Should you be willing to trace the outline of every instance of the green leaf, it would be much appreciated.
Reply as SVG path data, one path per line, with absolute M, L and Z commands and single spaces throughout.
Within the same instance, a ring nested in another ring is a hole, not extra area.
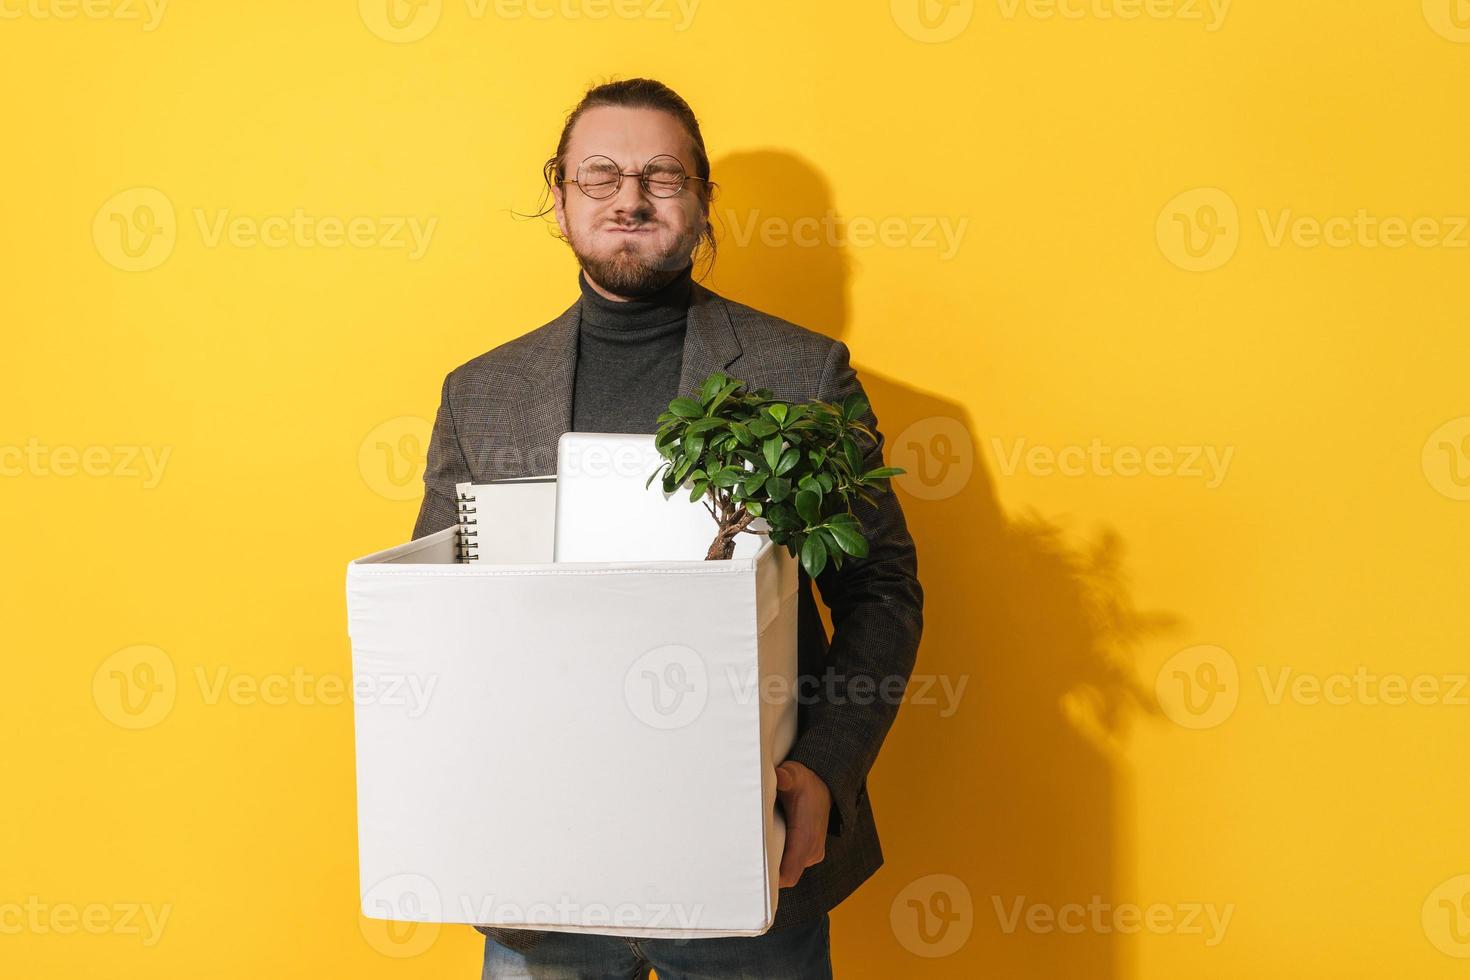
M 868 544 L 864 536 L 856 527 L 856 522 L 849 523 L 845 522 L 838 523 L 833 521 L 824 526 L 840 548 L 844 551 L 856 557 L 862 558 L 868 556 Z M 850 517 L 850 515 L 838 515 L 836 516 Z
M 747 425 L 741 422 L 731 421 L 730 426 L 731 430 L 740 443 L 745 446 L 751 446 L 755 444 L 757 440 L 755 436 Z
M 824 568 L 828 557 L 825 544 L 819 535 L 808 534 L 801 548 L 801 562 L 809 577 L 815 579 Z
M 708 482 L 701 480 L 694 484 L 689 496 L 689 501 L 694 502 L 704 496 L 708 488 Z
M 778 431 L 778 427 L 770 418 L 760 417 L 748 423 L 750 431 L 757 437 L 763 439 Z
M 894 476 L 900 475 L 906 472 L 903 468 L 884 466 L 867 472 L 861 475 L 863 480 L 890 478 Z
M 779 425 L 784 425 L 788 412 L 788 406 L 781 403 L 769 405 L 766 410 L 776 421 Z
M 759 501 L 751 500 L 744 504 L 746 510 L 757 517 L 762 516 L 763 506 Z
M 705 437 L 701 433 L 686 437 L 682 442 L 682 446 L 685 452 L 692 458 L 696 458 L 702 453 L 705 443 Z
M 708 403 L 715 393 L 724 384 L 725 376 L 719 372 L 714 372 L 707 376 L 701 386 L 699 393 L 699 402 Z
M 763 447 L 764 458 L 769 468 L 775 473 L 782 454 L 782 441 L 780 437 L 773 435 L 765 440 Z
M 686 439 L 689 435 L 702 433 L 714 428 L 717 428 L 727 423 L 723 419 L 710 417 L 706 417 L 695 420 L 688 425 L 684 432 Z
M 685 397 L 675 399 L 669 403 L 670 411 L 684 418 L 701 418 L 704 414 L 703 407 L 697 402 Z
M 855 441 L 849 437 L 844 437 L 842 441 L 842 448 L 846 459 L 849 465 L 855 473 L 860 472 L 863 464 L 862 458 Z
M 767 479 L 767 474 L 761 473 L 757 473 L 747 477 L 742 487 L 741 491 L 742 495 L 749 497 L 758 494 Z
M 799 515 L 810 524 L 816 524 L 820 519 L 820 499 L 817 494 L 809 490 L 800 490 L 795 497 L 795 506 Z
M 773 467 L 773 472 L 779 475 L 785 473 L 790 470 L 799 462 L 801 454 L 798 447 L 793 446 L 787 448 L 781 455 L 778 461 Z
M 822 535 L 830 558 L 836 568 L 841 569 L 844 557 L 844 553 L 833 537 L 830 529 L 826 527 L 818 528 L 817 533 Z
M 865 413 L 869 407 L 869 402 L 864 396 L 858 393 L 851 393 L 844 399 L 842 407 L 842 415 L 844 419 L 849 420 L 856 419 Z
M 776 503 L 784 500 L 790 495 L 791 483 L 787 478 L 771 476 L 766 481 L 766 492 L 771 502 Z
M 712 415 L 726 399 L 744 383 L 737 380 L 731 382 L 719 391 L 719 392 L 708 405 L 708 411 Z

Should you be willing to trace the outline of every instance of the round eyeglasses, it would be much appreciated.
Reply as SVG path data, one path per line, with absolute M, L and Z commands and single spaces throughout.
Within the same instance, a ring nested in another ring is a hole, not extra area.
M 561 184 L 576 183 L 586 197 L 600 200 L 610 198 L 618 193 L 624 176 L 638 177 L 642 187 L 650 196 L 661 198 L 673 198 L 682 192 L 686 180 L 708 180 L 695 176 L 687 175 L 679 159 L 671 154 L 661 154 L 650 159 L 641 171 L 624 172 L 615 161 L 604 155 L 589 156 L 579 165 L 575 179 L 556 181 Z

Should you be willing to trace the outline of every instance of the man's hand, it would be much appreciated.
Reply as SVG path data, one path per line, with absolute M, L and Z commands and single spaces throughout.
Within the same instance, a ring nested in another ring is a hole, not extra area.
M 825 843 L 832 800 L 830 792 L 824 781 L 805 765 L 794 761 L 785 761 L 776 767 L 778 803 L 784 812 L 786 824 L 785 845 L 780 867 L 779 888 L 795 886 L 805 868 L 823 861 L 825 854 Z

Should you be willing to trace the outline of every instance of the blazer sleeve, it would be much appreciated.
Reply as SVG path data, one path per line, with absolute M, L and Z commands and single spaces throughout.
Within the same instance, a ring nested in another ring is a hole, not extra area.
M 445 379 L 428 450 L 424 479 L 425 489 L 412 537 L 416 539 L 457 524 L 456 483 L 472 480 L 468 464 L 457 435 L 450 398 L 450 374 Z
M 833 632 L 821 684 L 808 707 L 808 723 L 798 735 L 788 758 L 804 764 L 826 782 L 834 801 L 828 832 L 837 835 L 853 821 L 867 775 L 893 722 L 916 659 L 922 627 L 922 591 L 917 574 L 916 550 L 892 484 L 876 496 L 876 505 L 857 499 L 852 506 L 870 546 L 866 558 L 845 556 L 841 570 L 829 562 L 814 582 L 831 613 Z M 848 347 L 837 340 L 828 354 L 817 398 L 839 404 L 850 393 L 866 394 L 850 362 Z M 871 407 L 861 418 L 877 436 L 864 458 L 864 470 L 883 466 L 884 437 Z

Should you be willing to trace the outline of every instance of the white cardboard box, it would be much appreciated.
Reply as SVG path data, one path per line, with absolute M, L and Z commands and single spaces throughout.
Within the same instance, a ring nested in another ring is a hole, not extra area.
M 360 882 L 363 914 L 375 919 L 491 925 L 647 937 L 758 935 L 770 928 L 776 909 L 785 824 L 776 810 L 775 767 L 788 753 L 796 733 L 796 563 L 783 547 L 764 540 L 753 556 L 729 560 L 513 564 L 455 563 L 453 528 L 350 563 L 347 592 L 355 693 Z

